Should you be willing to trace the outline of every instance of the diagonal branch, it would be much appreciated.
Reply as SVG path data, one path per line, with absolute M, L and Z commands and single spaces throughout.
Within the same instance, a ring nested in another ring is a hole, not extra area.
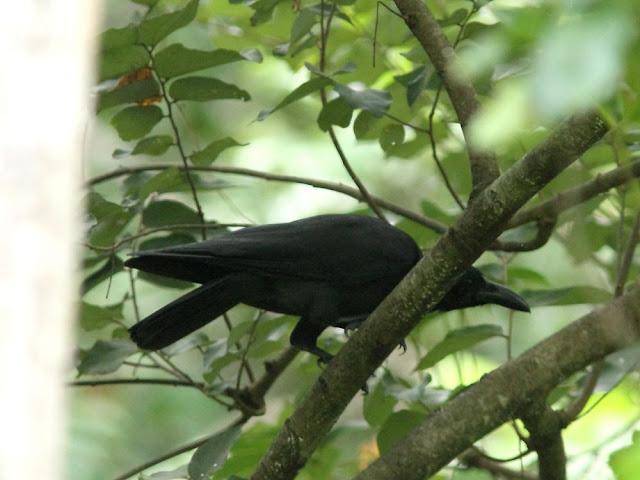
M 293 478 L 298 470 L 304 465 L 360 387 L 419 321 L 423 313 L 433 307 L 451 286 L 456 277 L 469 267 L 498 236 L 512 215 L 542 188 L 603 136 L 609 128 L 598 114 L 589 113 L 574 116 L 558 127 L 547 140 L 535 148 L 480 194 L 461 217 L 376 309 L 327 367 L 299 407 L 287 421 L 252 477 L 252 480 L 276 480 Z M 391 475 L 385 478 L 409 478 L 402 475 Z
M 575 206 L 579 205 L 604 192 L 610 189 L 623 184 L 634 178 L 640 177 L 640 160 L 636 160 L 628 165 L 614 169 L 604 174 L 600 174 L 590 181 L 561 193 L 550 199 L 540 204 L 518 213 L 513 217 L 509 223 L 509 228 L 513 228 L 532 221 L 536 221 L 541 218 L 547 215 L 555 216 Z
M 408 480 L 425 478 L 435 473 L 475 440 L 485 435 L 514 416 L 528 410 L 532 399 L 544 394 L 568 376 L 612 352 L 629 345 L 640 338 L 640 286 L 636 286 L 627 294 L 617 299 L 602 309 L 592 312 L 571 324 L 515 359 L 505 364 L 485 377 L 432 415 L 389 451 L 357 476 L 357 480 L 379 480 L 391 478 L 400 478 Z
M 343 184 L 305 177 L 276 174 L 244 168 L 218 165 L 208 166 L 189 166 L 189 171 L 197 171 L 214 172 L 258 178 L 269 181 L 302 184 L 343 194 L 359 201 L 365 202 L 362 192 L 355 188 Z M 443 233 L 448 228 L 444 224 L 392 203 L 380 197 L 370 195 L 375 204 L 389 211 L 409 219 L 438 233 Z M 162 170 L 173 168 L 184 169 L 182 167 L 167 163 L 156 164 L 122 168 L 94 177 L 87 182 L 86 186 L 92 186 L 108 180 L 139 172 Z
M 408 27 L 424 49 L 442 80 L 460 123 L 467 142 L 473 187 L 470 199 L 472 199 L 499 176 L 500 172 L 494 153 L 476 151 L 468 140 L 468 128 L 472 115 L 479 109 L 479 104 L 475 90 L 469 79 L 458 71 L 454 72 L 452 66 L 455 55 L 454 50 L 444 34 L 440 26 L 427 7 L 425 3 L 420 0 L 394 0 Z

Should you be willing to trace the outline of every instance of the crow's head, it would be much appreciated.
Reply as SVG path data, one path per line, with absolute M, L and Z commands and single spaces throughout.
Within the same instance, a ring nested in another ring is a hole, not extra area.
M 460 276 L 455 284 L 434 309 L 440 311 L 447 311 L 488 304 L 495 304 L 519 311 L 530 312 L 530 308 L 526 301 L 520 296 L 506 287 L 487 281 L 478 269 L 471 267 Z

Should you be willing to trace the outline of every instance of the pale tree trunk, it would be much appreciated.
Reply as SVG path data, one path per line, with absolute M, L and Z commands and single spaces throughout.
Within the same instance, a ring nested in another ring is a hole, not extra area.
M 0 218 L 0 408 L 0 479 L 64 479 L 65 398 L 64 385 L 72 359 L 71 335 L 77 295 L 77 254 L 81 237 L 81 207 L 80 173 L 83 135 L 89 110 L 89 86 L 93 76 L 94 51 L 100 12 L 98 0 L 21 0 L 2 4 L 0 15 Z

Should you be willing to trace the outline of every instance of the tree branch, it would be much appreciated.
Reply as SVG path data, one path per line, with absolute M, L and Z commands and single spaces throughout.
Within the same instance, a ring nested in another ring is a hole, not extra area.
M 474 441 L 488 433 L 514 416 L 520 416 L 529 411 L 532 399 L 539 398 L 568 376 L 610 353 L 633 343 L 640 337 L 640 286 L 636 286 L 628 293 L 599 310 L 592 312 L 571 324 L 510 362 L 504 364 L 448 403 L 429 417 L 391 450 L 372 464 L 355 478 L 359 480 L 373 480 L 393 478 L 412 479 L 422 479 L 435 473 Z
M 417 0 L 394 0 L 408 27 L 424 49 L 442 80 L 460 123 L 467 142 L 473 187 L 470 198 L 472 199 L 499 176 L 499 169 L 494 153 L 476 151 L 468 140 L 468 128 L 472 115 L 479 109 L 479 104 L 475 90 L 469 79 L 457 71 L 453 72 L 452 65 L 455 54 L 453 49 L 436 20 L 431 13 L 424 2 Z
M 269 181 L 302 184 L 343 194 L 356 200 L 364 202 L 365 200 L 361 192 L 357 189 L 343 184 L 303 177 L 276 174 L 244 168 L 216 165 L 208 166 L 190 166 L 189 171 L 198 171 L 213 172 L 258 178 Z M 378 206 L 411 220 L 438 233 L 443 233 L 448 227 L 444 224 L 389 202 L 382 198 L 372 195 L 371 197 Z M 95 177 L 89 180 L 86 185 L 92 186 L 108 180 L 139 172 L 148 171 L 164 170 L 170 168 L 177 168 L 183 171 L 184 167 L 173 164 L 165 163 L 122 168 Z
M 628 165 L 614 169 L 604 174 L 598 175 L 594 179 L 579 186 L 558 194 L 553 198 L 533 207 L 518 213 L 513 217 L 509 223 L 508 228 L 513 228 L 529 222 L 538 220 L 546 215 L 558 215 L 568 209 L 583 203 L 596 196 L 610 189 L 623 184 L 632 179 L 640 176 L 640 160 L 636 160 Z
M 288 419 L 254 474 L 251 480 L 276 480 L 293 478 L 298 470 L 303 466 L 349 402 L 373 372 L 408 334 L 424 313 L 432 308 L 450 288 L 456 277 L 472 264 L 501 232 L 509 219 L 520 207 L 606 133 L 608 127 L 598 114 L 590 113 L 573 117 L 558 127 L 545 142 L 535 148 L 481 193 L 460 218 L 376 309 L 332 360 L 293 415 Z M 384 478 L 413 478 L 405 475 L 390 475 Z M 435 453 L 429 451 L 427 458 Z
M 532 407 L 527 408 L 525 414 L 521 417 L 529 433 L 529 446 L 537 452 L 538 459 L 539 478 L 546 480 L 566 480 L 566 457 L 562 435 L 563 425 L 561 415 L 546 404 L 546 397 L 550 391 L 546 391 L 537 400 Z M 589 347 L 586 343 L 582 348 Z

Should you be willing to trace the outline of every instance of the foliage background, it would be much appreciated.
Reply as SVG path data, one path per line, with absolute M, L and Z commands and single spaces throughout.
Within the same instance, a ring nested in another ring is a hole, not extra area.
M 370 396 L 356 398 L 334 431 L 304 470 L 300 478 L 346 478 L 352 476 L 398 436 L 463 385 L 469 384 L 613 295 L 621 255 L 640 205 L 637 180 L 564 213 L 550 241 L 540 250 L 515 254 L 486 253 L 477 264 L 489 275 L 526 294 L 535 307 L 531 316 L 514 315 L 494 306 L 426 318 L 412 334 L 407 354 L 394 353 L 372 383 Z M 504 170 L 546 135 L 549 127 L 567 114 L 597 102 L 615 125 L 609 138 L 556 179 L 539 195 L 541 200 L 636 159 L 639 142 L 638 7 L 632 1 L 497 1 L 489 2 L 427 2 L 452 41 L 466 22 L 458 52 L 464 69 L 472 75 L 485 107 L 472 130 L 478 145 L 494 149 Z M 319 65 L 317 15 L 303 13 L 319 4 L 259 0 L 254 3 L 200 2 L 197 17 L 160 44 L 180 43 L 201 50 L 258 48 L 263 62 L 241 61 L 208 69 L 203 72 L 250 93 L 252 99 L 181 102 L 174 105 L 174 118 L 187 151 L 200 150 L 212 140 L 230 137 L 245 145 L 223 150 L 214 163 L 352 184 L 329 138 L 316 124 L 322 105 L 317 91 L 257 122 L 258 113 L 272 108 L 299 85 L 316 76 L 304 64 Z M 372 65 L 375 3 L 340 1 L 339 8 L 351 21 L 334 20 L 327 51 L 327 71 L 333 72 L 352 62 L 357 68 L 333 78 L 340 83 L 387 91 L 393 100 L 387 113 L 364 135 L 357 129 L 371 104 L 360 104 L 344 129 L 345 103 L 325 112 L 354 168 L 369 190 L 384 199 L 449 224 L 460 212 L 434 163 L 431 140 L 454 189 L 466 202 L 470 187 L 465 147 L 445 93 L 439 99 L 431 128 L 427 121 L 440 85 L 427 59 L 400 19 L 381 7 L 376 42 L 376 67 Z M 69 443 L 69 479 L 104 479 L 230 424 L 231 413 L 195 389 L 144 384 L 73 389 Z M 122 270 L 107 278 L 117 263 L 109 246 L 145 228 L 200 221 L 185 182 L 140 193 L 157 172 L 147 172 L 98 183 L 88 190 L 86 278 L 96 280 L 84 295 L 78 337 L 81 379 L 118 367 L 108 378 L 140 378 L 148 373 L 94 349 L 95 342 L 123 339 L 123 325 L 132 325 L 135 315 L 129 274 Z M 640 470 L 637 460 L 623 466 L 630 442 L 640 420 L 636 350 L 610 359 L 586 408 L 589 412 L 565 432 L 570 478 L 630 478 Z M 322 212 L 365 213 L 365 205 L 335 192 L 232 175 L 199 174 L 198 197 L 208 222 L 253 224 L 288 221 Z M 317 375 L 318 368 L 309 356 L 300 354 L 267 397 L 267 415 L 250 420 L 232 451 L 231 461 L 214 478 L 231 474 L 248 475 L 289 411 Z M 109 122 L 127 103 L 101 110 L 88 130 L 86 179 L 124 167 L 181 161 L 175 146 L 160 155 L 125 155 L 138 141 L 123 141 Z M 417 362 L 451 331 L 486 324 L 498 326 L 508 339 L 493 335 L 443 358 L 431 369 L 414 371 Z M 254 343 L 249 360 L 259 372 L 262 361 L 284 348 L 293 322 L 274 320 Z M 135 281 L 138 307 L 143 316 L 184 292 L 183 288 L 160 286 L 155 278 Z M 523 451 L 512 426 L 506 425 L 484 439 L 479 445 L 495 457 L 507 458 Z M 106 29 L 140 22 L 150 2 L 111 2 L 107 3 Z M 207 342 L 171 357 L 177 366 L 201 382 Z M 427 249 L 437 237 L 432 231 L 396 215 L 389 217 Z M 233 336 L 245 345 L 254 312 L 241 306 L 232 312 Z M 219 358 L 225 383 L 235 383 L 239 357 L 231 341 Z M 168 242 L 199 238 L 199 230 L 187 229 L 142 237 L 133 245 L 144 249 L 144 241 Z M 560 406 L 577 394 L 586 375 L 569 378 L 553 396 Z M 491 478 L 487 472 L 453 467 L 442 478 Z M 212 341 L 230 336 L 219 320 L 204 329 Z M 187 2 L 167 1 L 154 6 L 150 16 L 185 7 Z M 185 453 L 156 469 L 167 470 L 187 463 L 191 455 Z M 346 339 L 337 331 L 322 336 L 332 350 Z M 162 119 L 150 135 L 173 135 L 169 120 Z M 531 238 L 533 230 L 525 226 L 505 234 L 514 239 Z M 296 55 L 274 56 L 293 38 Z M 531 455 L 509 465 L 517 471 L 535 461 Z M 396 122 L 394 117 L 431 131 L 431 135 Z M 117 248 L 118 258 L 124 259 L 131 242 Z M 103 98 L 113 84 L 103 84 L 96 98 Z M 126 139 L 133 125 L 127 125 L 118 132 Z M 176 211 L 166 199 L 188 206 Z M 632 265 L 630 279 L 637 275 L 637 258 Z M 578 287 L 592 287 L 587 298 Z M 611 452 L 624 460 L 610 462 Z M 329 99 L 342 98 L 329 89 Z

